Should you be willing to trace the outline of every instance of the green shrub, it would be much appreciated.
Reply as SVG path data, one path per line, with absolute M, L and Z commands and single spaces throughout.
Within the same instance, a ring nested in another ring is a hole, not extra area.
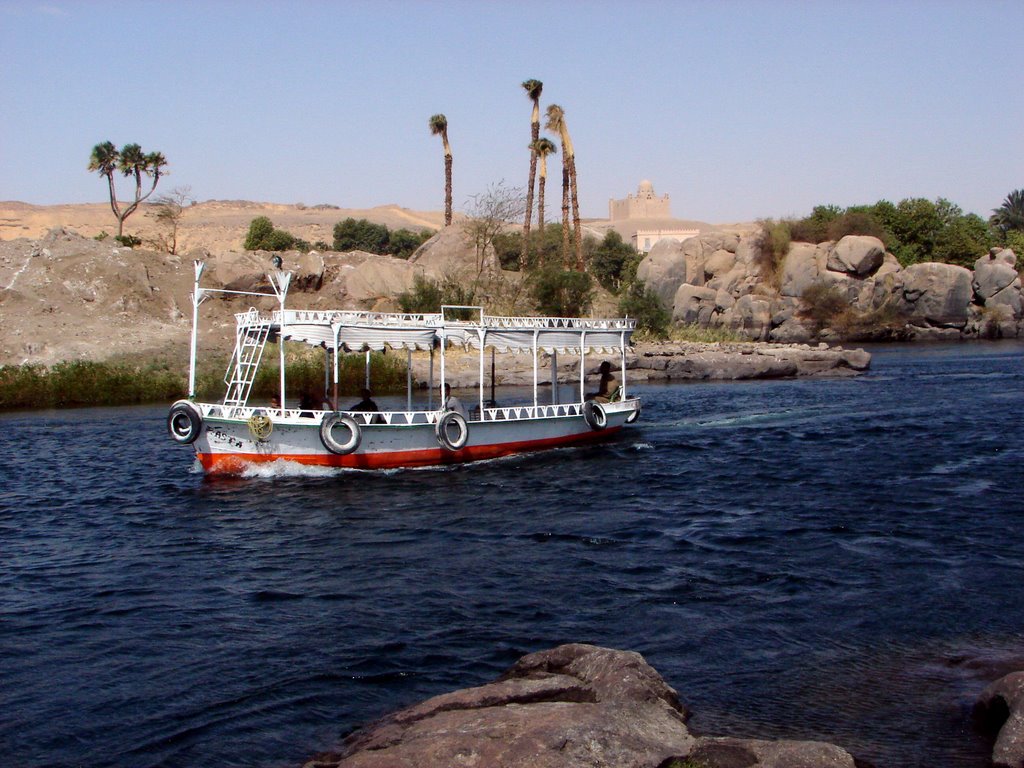
M 275 229 L 270 219 L 263 215 L 252 220 L 243 245 L 245 250 L 284 251 L 294 249 L 299 249 L 300 243 L 304 250 L 309 251 L 309 245 L 304 241 L 299 241 L 292 235 L 283 230 Z
M 600 244 L 594 248 L 589 261 L 591 272 L 604 288 L 614 293 L 618 292 L 628 276 L 629 269 L 627 265 L 632 261 L 639 263 L 638 254 L 635 248 L 630 244 L 624 242 L 620 234 L 614 230 L 609 230 Z M 635 274 L 636 267 L 634 264 L 631 271 Z
M 594 296 L 593 281 L 589 273 L 563 269 L 556 264 L 534 271 L 530 277 L 531 285 L 530 294 L 535 303 L 540 314 L 555 317 L 581 317 L 589 312 Z
M 749 340 L 731 329 L 719 326 L 704 326 L 694 323 L 686 323 L 669 327 L 668 338 L 673 341 L 684 342 L 717 343 L 749 342 Z
M 801 297 L 801 317 L 811 322 L 812 328 L 816 333 L 827 327 L 831 326 L 836 317 L 850 309 L 850 304 L 845 295 L 834 285 L 819 282 L 811 285 L 803 293 Z
M 475 297 L 475 292 L 470 288 L 465 287 L 452 278 L 446 278 L 442 281 L 438 281 L 427 278 L 420 274 L 415 274 L 413 290 L 399 294 L 397 298 L 401 311 L 409 313 L 439 313 L 442 305 L 472 305 Z
M 777 290 L 781 283 L 782 266 L 791 244 L 790 224 L 785 220 L 764 219 L 759 221 L 760 229 L 758 237 L 758 266 L 763 281 L 768 285 Z
M 642 340 L 646 337 L 659 339 L 667 337 L 671 318 L 669 311 L 664 306 L 657 293 L 649 289 L 640 281 L 636 281 L 623 291 L 619 304 L 619 311 L 623 316 L 635 318 L 637 322 L 637 330 Z
M 849 209 L 829 223 L 826 230 L 826 240 L 837 241 L 847 235 L 859 235 L 876 237 L 884 242 L 890 237 L 884 226 L 868 211 Z

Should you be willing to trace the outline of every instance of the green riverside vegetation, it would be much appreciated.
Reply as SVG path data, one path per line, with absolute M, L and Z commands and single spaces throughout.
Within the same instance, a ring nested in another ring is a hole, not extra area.
M 187 362 L 176 368 L 165 362 L 148 363 L 69 361 L 50 366 L 36 365 L 0 365 L 0 410 L 39 409 L 74 407 L 127 405 L 158 402 L 169 403 L 186 395 L 188 375 Z M 321 393 L 324 386 L 324 357 L 311 350 L 288 358 L 286 375 L 289 400 L 304 392 Z M 374 352 L 371 356 L 371 379 L 375 393 L 383 394 L 404 391 L 406 380 L 405 359 Z M 354 396 L 364 384 L 365 364 L 363 355 L 349 355 L 341 358 L 339 368 L 339 393 Z M 202 367 L 197 372 L 197 399 L 215 402 L 224 395 L 223 368 Z M 279 391 L 279 368 L 276 357 L 262 366 L 254 383 L 251 397 L 254 401 L 267 400 Z

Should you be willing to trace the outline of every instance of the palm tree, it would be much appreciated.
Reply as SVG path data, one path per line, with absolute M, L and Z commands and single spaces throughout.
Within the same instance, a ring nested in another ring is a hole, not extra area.
M 990 218 L 990 223 L 998 229 L 1005 235 L 1009 230 L 1024 230 L 1024 189 L 1010 191 L 1000 207 L 993 210 L 993 214 Z
M 553 103 L 547 109 L 547 130 L 557 131 L 561 138 L 563 161 L 563 187 L 568 187 L 568 193 L 563 189 L 563 247 L 567 257 L 568 251 L 568 207 L 567 202 L 571 202 L 572 208 L 577 271 L 584 271 L 582 248 L 582 234 L 577 195 L 577 184 L 574 151 L 562 108 Z
M 544 206 L 547 171 L 547 156 L 557 150 L 556 145 L 547 137 L 538 139 L 531 144 L 531 149 L 535 156 L 539 158 L 538 191 L 538 233 L 543 237 L 545 225 Z
M 531 118 L 531 142 L 529 146 L 531 152 L 529 178 L 527 189 L 526 206 L 520 263 L 520 269 L 525 270 L 528 253 L 533 204 L 533 194 L 537 169 L 537 153 L 534 146 L 539 139 L 540 121 L 540 112 L 539 101 L 542 91 L 543 85 L 541 81 L 534 79 L 528 79 L 521 84 L 528 96 L 533 102 Z
M 451 225 L 452 221 L 452 155 L 447 132 L 448 123 L 444 114 L 435 114 L 429 120 L 429 127 L 432 135 L 440 135 L 442 139 L 445 159 L 445 226 Z
M 118 237 L 122 237 L 124 221 L 153 193 L 163 173 L 161 169 L 167 165 L 166 158 L 159 152 L 144 154 L 139 144 L 127 144 L 119 152 L 110 141 L 94 145 L 88 167 L 88 171 L 97 171 L 103 177 L 107 177 L 111 206 L 112 210 L 118 222 Z M 115 170 L 119 171 L 126 177 L 133 177 L 135 181 L 134 201 L 122 211 L 116 197 L 115 183 L 113 178 Z M 143 176 L 148 176 L 153 180 L 149 190 L 143 195 Z

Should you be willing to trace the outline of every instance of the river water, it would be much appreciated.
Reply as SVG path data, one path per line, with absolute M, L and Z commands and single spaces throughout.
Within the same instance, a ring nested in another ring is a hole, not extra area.
M 0 754 L 9 766 L 287 766 L 331 746 L 356 725 L 431 695 L 490 680 L 523 654 L 576 640 L 642 652 L 694 712 L 690 728 L 701 733 L 828 740 L 880 766 L 984 767 L 991 746 L 970 727 L 970 704 L 988 681 L 1024 665 L 1024 478 L 1024 344 L 967 345 L 876 348 L 871 373 L 852 379 L 644 386 L 640 427 L 610 446 L 566 450 L 440 470 L 291 474 L 265 468 L 253 477 L 211 481 L 191 471 L 192 455 L 165 437 L 163 406 L 12 414 L 0 418 Z

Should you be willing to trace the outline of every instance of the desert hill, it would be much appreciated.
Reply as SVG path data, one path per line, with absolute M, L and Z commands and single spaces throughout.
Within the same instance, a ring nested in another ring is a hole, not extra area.
M 310 206 L 240 201 L 211 200 L 194 204 L 185 210 L 178 234 L 179 251 L 203 249 L 213 252 L 240 249 L 251 220 L 259 216 L 269 216 L 275 226 L 309 242 L 332 242 L 334 225 L 348 217 L 365 218 L 393 229 L 438 230 L 443 226 L 443 213 L 414 211 L 393 204 L 366 209 L 344 209 L 327 205 Z M 115 235 L 117 224 L 108 203 L 41 206 L 11 201 L 0 202 L 0 241 L 18 238 L 39 239 L 53 228 L 64 227 L 90 239 L 104 232 Z M 140 237 L 146 244 L 168 231 L 154 217 L 155 206 L 144 203 L 125 223 L 125 233 Z

